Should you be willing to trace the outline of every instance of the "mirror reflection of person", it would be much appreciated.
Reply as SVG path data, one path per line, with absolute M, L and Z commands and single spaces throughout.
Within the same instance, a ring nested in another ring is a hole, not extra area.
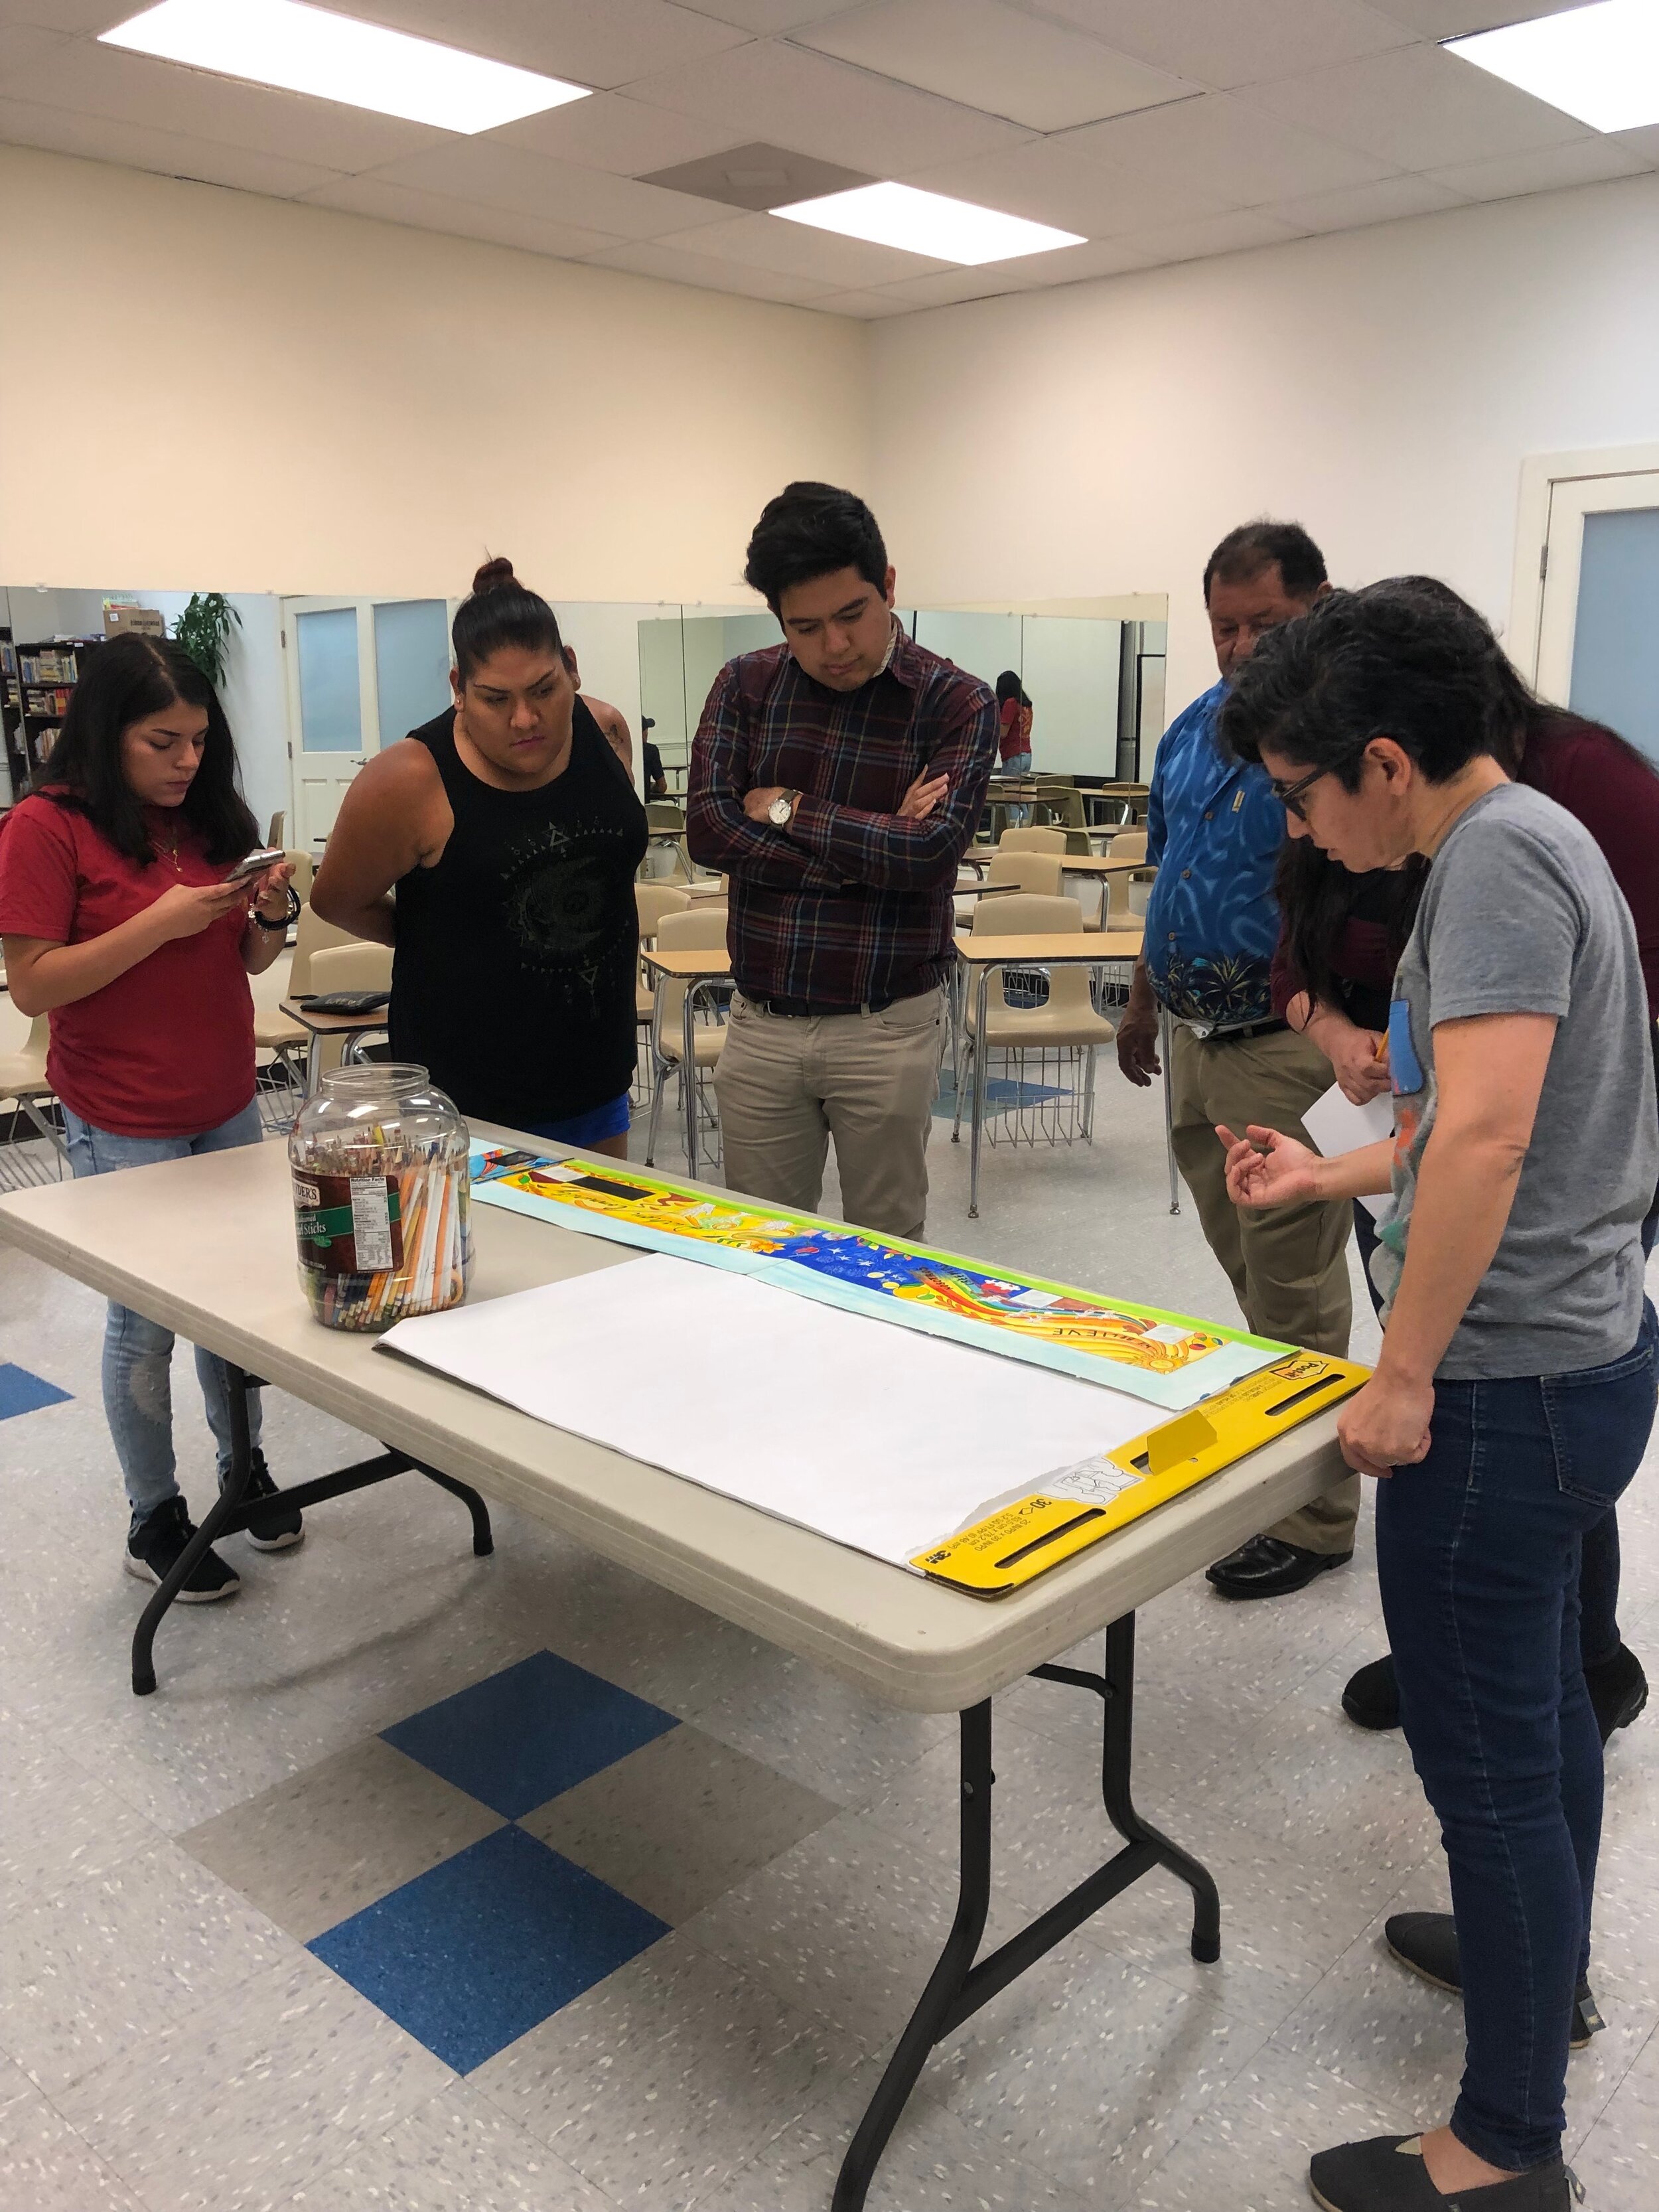
M 1314 2195 L 1336 2212 L 1431 2201 L 1415 2182 L 1401 2186 L 1401 2150 L 1439 2197 L 1566 2209 L 1571 2188 L 1560 2159 L 1569 2041 L 1599 2027 L 1587 1980 L 1603 1785 L 1601 1739 L 1582 1662 L 1578 1589 L 1583 1539 L 1616 1504 L 1642 1461 L 1654 1418 L 1659 1325 L 1644 1292 L 1643 1227 L 1659 1171 L 1648 1000 L 1634 923 L 1607 859 L 1582 821 L 1508 773 L 1501 653 L 1484 623 L 1441 599 L 1378 588 L 1337 596 L 1260 642 L 1222 712 L 1223 739 L 1271 777 L 1291 829 L 1358 875 L 1420 854 L 1432 862 L 1388 1010 L 1395 1136 L 1328 1160 L 1261 1121 L 1218 1128 L 1231 1194 L 1246 1210 L 1391 1194 L 1370 1272 L 1384 1302 L 1382 1347 L 1370 1381 L 1340 1408 L 1337 1439 L 1350 1468 L 1376 1479 L 1376 1565 L 1407 1745 L 1443 1839 L 1454 1912 L 1446 1955 L 1463 1994 L 1467 2063 L 1449 2125 L 1322 2150 L 1310 2170 Z
M 1034 716 L 1032 703 L 1015 672 L 1006 669 L 997 678 L 994 690 L 998 703 L 1000 772 L 1009 776 L 1022 776 L 1030 773 L 1033 762 L 1032 734 Z M 1030 807 L 1020 805 L 1008 810 L 1011 826 L 1021 826 L 1030 819 Z
M 453 706 L 372 759 L 350 786 L 313 887 L 311 904 L 323 920 L 395 949 L 388 1025 L 393 1056 L 424 1066 L 465 1115 L 617 1158 L 626 1158 L 636 1042 L 637 915 L 633 881 L 647 845 L 644 809 L 584 700 L 553 610 L 499 558 L 481 567 L 453 622 Z
M 663 800 L 668 796 L 667 781 L 659 750 L 648 734 L 655 726 L 654 718 L 641 715 L 642 757 L 646 798 L 649 800 Z

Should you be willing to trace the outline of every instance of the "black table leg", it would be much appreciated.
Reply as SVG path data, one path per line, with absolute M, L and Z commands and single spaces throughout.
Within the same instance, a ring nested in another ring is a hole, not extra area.
M 156 1629 L 198 1561 L 217 1539 L 246 1528 L 253 1514 L 270 1509 L 269 1497 L 250 1505 L 246 1498 L 252 1467 L 251 1429 L 246 1402 L 248 1391 L 263 1387 L 259 1379 L 227 1363 L 231 1381 L 232 1461 L 213 1507 L 176 1564 L 146 1605 L 134 1635 L 131 1661 L 133 1693 L 148 1696 L 157 1688 L 152 1651 Z M 471 1518 L 474 1555 L 483 1557 L 493 1553 L 493 1535 L 487 1503 L 473 1488 L 400 1452 L 387 1450 L 373 1458 L 276 1492 L 283 1502 L 301 1510 L 409 1473 L 417 1473 L 465 1503 Z
M 845 2156 L 832 2201 L 832 2212 L 860 2212 L 882 2152 L 933 2048 L 943 2036 L 972 1967 L 988 1917 L 990 1891 L 992 1804 L 991 1707 L 988 1701 L 961 1714 L 960 1889 L 956 1917 L 945 1946 Z
M 1044 1913 L 979 1963 L 974 1963 L 988 1912 L 991 1859 L 991 1707 L 988 1701 L 961 1714 L 961 1885 L 956 1918 L 939 1959 L 846 2154 L 833 2196 L 832 2212 L 861 2212 L 878 2161 L 932 2048 L 1114 1896 L 1156 1867 L 1164 1866 L 1190 1887 L 1194 1896 L 1193 1956 L 1207 1964 L 1219 1958 L 1219 1899 L 1214 1881 L 1201 1864 L 1143 1820 L 1133 1803 L 1132 1786 L 1134 1620 L 1129 1613 L 1108 1628 L 1103 1674 L 1051 1665 L 1032 1670 L 1037 1677 L 1088 1689 L 1102 1698 L 1104 1709 L 1102 1779 L 1104 1810 L 1126 1846 Z

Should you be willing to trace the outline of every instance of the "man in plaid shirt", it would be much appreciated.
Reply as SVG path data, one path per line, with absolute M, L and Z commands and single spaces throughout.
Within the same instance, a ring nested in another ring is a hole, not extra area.
M 973 834 L 997 750 L 996 705 L 989 687 L 910 641 L 892 612 L 895 579 L 874 515 L 855 495 L 819 483 L 795 483 L 766 507 L 749 544 L 744 577 L 778 617 L 785 642 L 728 662 L 710 692 L 694 746 L 688 790 L 688 842 L 694 859 L 731 877 L 730 943 L 737 993 L 716 1076 L 727 1181 L 740 1192 L 808 1211 L 817 1206 L 832 1133 L 847 1219 L 907 1238 L 921 1235 L 927 1190 L 925 1156 L 941 1054 L 945 983 L 952 966 L 953 892 L 959 859 Z

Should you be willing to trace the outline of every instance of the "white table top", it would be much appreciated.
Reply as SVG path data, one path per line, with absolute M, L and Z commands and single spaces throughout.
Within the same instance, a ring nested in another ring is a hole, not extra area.
M 313 1320 L 298 1284 L 286 1149 L 269 1144 L 0 1196 L 0 1241 L 9 1242 L 374 1437 L 558 1527 L 599 1552 L 898 1707 L 953 1711 L 976 1703 L 1313 1498 L 1342 1474 L 1333 1412 L 1318 1417 L 1007 1598 L 988 1602 L 946 1589 L 556 1428 L 374 1349 L 374 1339 L 331 1331 Z M 492 1207 L 476 1208 L 475 1301 L 633 1261 L 630 1251 Z M 757 1390 L 756 1419 L 776 1420 L 783 1448 L 791 1419 L 810 1419 L 810 1401 L 778 1413 L 776 1390 Z M 710 1390 L 741 1386 L 742 1350 L 735 1347 L 732 1372 L 709 1375 Z M 648 1330 L 641 1331 L 639 1358 L 650 1358 Z

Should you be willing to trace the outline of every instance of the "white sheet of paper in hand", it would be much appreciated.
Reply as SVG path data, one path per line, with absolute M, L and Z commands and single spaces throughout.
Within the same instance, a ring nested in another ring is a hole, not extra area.
M 1049 1474 L 1130 1441 L 1158 1419 L 1157 1409 L 1125 1393 L 816 1304 L 760 1281 L 653 1254 L 627 1265 L 398 1324 L 381 1343 L 544 1420 L 901 1565 L 1003 1494 L 1025 1495 Z
M 1304 1125 L 1323 1157 L 1332 1158 L 1394 1135 L 1393 1097 L 1386 1092 L 1363 1105 L 1355 1105 L 1335 1084 L 1304 1114 Z M 1378 1219 L 1393 1206 L 1391 1194 L 1364 1195 L 1358 1201 Z

